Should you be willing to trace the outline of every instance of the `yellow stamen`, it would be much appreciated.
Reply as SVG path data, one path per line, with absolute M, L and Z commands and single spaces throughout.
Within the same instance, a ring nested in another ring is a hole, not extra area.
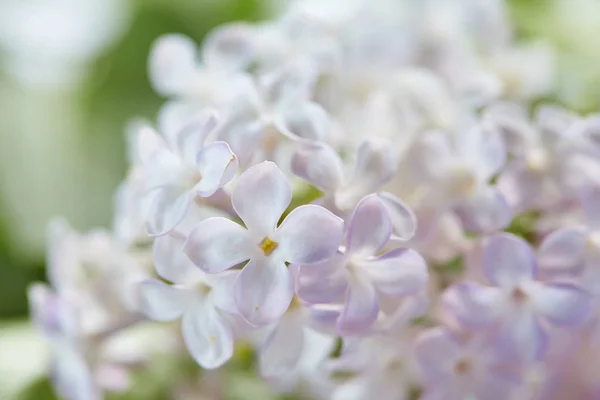
M 278 243 L 274 241 L 267 237 L 266 237 L 260 242 L 259 246 L 265 255 L 265 256 L 269 256 L 277 247 Z
M 209 336 L 209 340 L 210 342 L 214 342 L 216 341 L 216 337 L 214 336 Z
M 302 307 L 302 303 L 295 295 L 292 299 L 291 304 L 290 302 L 289 310 L 293 310 L 298 309 Z

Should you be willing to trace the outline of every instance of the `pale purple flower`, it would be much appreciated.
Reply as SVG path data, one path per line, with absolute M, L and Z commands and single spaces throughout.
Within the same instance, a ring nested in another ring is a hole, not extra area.
M 285 263 L 312 264 L 322 262 L 330 258 L 335 252 L 341 241 L 343 221 L 322 207 L 311 205 L 301 206 L 291 211 L 278 227 L 278 222 L 291 201 L 291 188 L 284 174 L 271 162 L 263 162 L 250 168 L 238 178 L 232 197 L 233 207 L 244 223 L 246 228 L 228 219 L 222 218 L 210 218 L 200 223 L 190 234 L 184 248 L 185 252 L 202 271 L 211 274 L 222 272 L 246 261 L 234 284 L 235 301 L 242 316 L 253 325 L 265 325 L 277 319 L 286 311 L 293 297 L 294 287 L 292 276 Z
M 29 289 L 28 294 L 32 316 L 34 323 L 43 335 L 49 346 L 51 354 L 51 360 L 50 373 L 53 384 L 58 394 L 69 400 L 97 400 L 101 399 L 102 390 L 94 379 L 91 367 L 84 357 L 81 340 L 81 322 L 75 308 L 44 284 L 36 284 Z
M 424 391 L 421 400 L 462 400 L 466 399 L 491 400 L 501 400 L 513 398 L 521 383 L 519 371 L 515 366 L 503 364 L 497 353 L 496 349 L 487 342 L 483 336 L 466 337 L 455 334 L 445 328 L 433 328 L 420 334 L 415 343 L 415 358 L 421 372 Z
M 184 341 L 190 353 L 199 365 L 207 369 L 217 368 L 230 359 L 233 353 L 234 334 L 229 316 L 237 313 L 233 298 L 233 283 L 238 273 L 237 271 L 229 271 L 213 275 L 207 275 L 197 269 L 182 251 L 185 239 L 167 235 L 156 239 L 154 245 L 154 262 L 157 273 L 163 278 L 175 284 L 171 285 L 156 279 L 147 280 L 140 283 L 141 311 L 150 318 L 159 321 L 171 321 L 182 317 L 182 332 Z
M 146 209 L 146 227 L 149 234 L 153 236 L 164 235 L 177 226 L 185 216 L 193 200 L 197 197 L 207 198 L 211 196 L 226 183 L 232 179 L 238 167 L 238 160 L 227 143 L 219 141 L 205 144 L 206 139 L 216 126 L 217 121 L 213 112 L 207 111 L 192 119 L 180 132 L 162 139 L 151 127 L 141 127 L 138 134 L 140 156 L 145 182 L 147 208 Z
M 409 249 L 399 248 L 380 254 L 386 244 L 392 235 L 392 222 L 385 204 L 375 193 L 361 200 L 350 218 L 346 235 L 345 247 L 341 249 L 330 259 L 315 265 L 301 265 L 297 284 L 299 296 L 309 303 L 320 304 L 343 302 L 344 306 L 337 322 L 337 329 L 341 335 L 354 335 L 367 332 L 376 321 L 383 304 L 389 298 L 401 298 L 417 294 L 426 285 L 428 277 L 426 263 L 418 253 Z
M 596 295 L 600 293 L 600 186 L 589 186 L 583 190 L 582 197 L 584 220 L 585 224 L 562 228 L 555 231 L 546 237 L 539 249 L 539 259 L 541 271 L 553 274 L 565 274 L 578 276 L 582 285 Z
M 516 213 L 533 208 L 547 208 L 559 204 L 566 199 L 572 199 L 577 191 L 589 178 L 588 173 L 590 162 L 589 158 L 583 155 L 581 148 L 582 130 L 575 129 L 576 118 L 571 114 L 556 107 L 542 107 L 537 111 L 534 121 L 530 122 L 524 109 L 514 104 L 500 103 L 487 110 L 485 117 L 488 122 L 499 129 L 505 138 L 510 152 L 513 158 L 498 177 L 498 187 Z
M 481 123 L 473 128 L 459 131 L 453 142 L 450 136 L 441 132 L 431 132 L 418 144 L 417 151 L 419 155 L 420 173 L 429 190 L 425 202 L 442 211 L 450 209 L 456 212 L 466 229 L 480 233 L 488 233 L 502 229 L 510 223 L 513 213 L 503 197 L 490 181 L 501 169 L 506 161 L 506 151 L 502 139 L 496 131 Z
M 543 355 L 547 339 L 546 324 L 568 327 L 575 326 L 584 321 L 590 311 L 591 299 L 588 293 L 574 284 L 556 281 L 546 282 L 536 280 L 538 269 L 534 252 L 525 241 L 511 234 L 499 233 L 489 238 L 482 251 L 483 269 L 492 287 L 475 282 L 462 282 L 451 287 L 443 294 L 443 309 L 452 314 L 462 326 L 468 329 L 483 330 L 492 330 L 498 345 L 503 347 L 506 356 L 529 360 L 536 359 Z
M 143 260 L 114 238 L 110 232 L 98 229 L 84 234 L 74 231 L 64 220 L 56 219 L 49 224 L 48 233 L 47 268 L 48 280 L 61 297 L 76 302 L 87 309 L 88 314 L 97 315 L 100 326 L 105 321 L 117 318 L 121 315 L 136 311 L 138 305 L 135 288 L 135 284 L 148 276 Z
M 85 306 L 65 297 L 43 284 L 36 284 L 29 288 L 28 295 L 33 322 L 48 345 L 51 357 L 50 377 L 57 393 L 68 400 L 100 400 L 104 391 L 124 391 L 129 387 L 130 363 L 139 363 L 145 360 L 144 352 L 141 348 L 132 351 L 133 358 L 128 359 L 123 355 L 110 352 L 109 347 L 121 339 L 114 335 L 140 320 L 134 316 L 123 317 L 122 320 L 100 326 L 95 322 L 90 324 L 90 318 L 95 319 L 94 315 L 89 313 Z M 111 380 L 102 380 L 109 370 L 112 376 Z

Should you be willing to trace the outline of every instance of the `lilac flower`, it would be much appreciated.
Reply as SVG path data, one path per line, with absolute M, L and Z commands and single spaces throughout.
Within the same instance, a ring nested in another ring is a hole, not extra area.
M 586 318 L 590 309 L 590 296 L 575 284 L 560 282 L 544 282 L 536 280 L 537 272 L 537 265 L 534 253 L 527 243 L 514 235 L 502 233 L 492 236 L 484 246 L 482 256 L 485 275 L 493 286 L 488 286 L 473 282 L 459 283 L 449 288 L 443 296 L 443 307 L 454 316 L 465 328 L 479 330 L 483 329 L 493 331 L 498 344 L 504 348 L 504 353 L 509 357 L 517 357 L 530 360 L 539 358 L 545 350 L 546 336 L 545 324 L 550 324 L 567 327 L 576 325 Z
M 48 235 L 48 281 L 62 298 L 77 302 L 87 309 L 87 313 L 96 315 L 101 321 L 116 319 L 121 316 L 137 310 L 137 297 L 134 289 L 137 282 L 146 278 L 148 274 L 144 267 L 143 260 L 112 237 L 111 233 L 104 230 L 95 230 L 85 234 L 74 231 L 64 220 L 56 219 L 49 224 Z
M 548 235 L 540 246 L 539 254 L 540 266 L 544 272 L 564 274 L 579 275 L 581 284 L 595 294 L 600 294 L 600 186 L 590 186 L 583 191 L 582 200 L 585 225 L 562 228 Z
M 102 394 L 105 390 L 116 391 L 126 391 L 129 386 L 130 364 L 145 360 L 143 352 L 129 359 L 120 354 L 110 353 L 109 348 L 121 339 L 115 334 L 140 320 L 134 316 L 123 317 L 108 324 L 103 322 L 99 325 L 95 314 L 89 313 L 84 304 L 79 304 L 65 297 L 43 284 L 36 284 L 29 288 L 28 295 L 33 321 L 36 327 L 42 334 L 50 349 L 51 358 L 50 375 L 53 384 L 58 394 L 68 400 L 99 400 L 103 398 Z M 113 378 L 108 380 L 103 379 L 109 373 Z M 137 353 L 135 349 L 131 354 Z
M 415 358 L 421 372 L 424 386 L 424 393 L 421 398 L 425 400 L 460 400 L 472 398 L 480 400 L 500 400 L 513 398 L 520 385 L 519 370 L 511 365 L 503 364 L 497 353 L 497 349 L 491 346 L 481 337 L 461 337 L 444 328 L 433 328 L 422 333 L 415 342 Z
M 479 125 L 470 129 L 461 131 L 457 136 L 454 145 L 448 136 L 440 132 L 432 132 L 424 138 L 417 149 L 421 159 L 423 179 L 429 183 L 429 194 L 425 201 L 437 205 L 437 209 L 451 208 L 460 217 L 466 229 L 479 233 L 492 232 L 502 229 L 508 225 L 512 217 L 512 212 L 503 197 L 490 182 L 491 178 L 500 171 L 506 160 L 506 151 L 500 136 L 493 130 L 484 125 Z
M 352 335 L 364 333 L 375 323 L 383 302 L 389 297 L 400 298 L 416 294 L 426 285 L 428 276 L 426 264 L 419 254 L 412 250 L 398 248 L 379 255 L 392 235 L 392 223 L 385 204 L 377 195 L 373 194 L 362 199 L 356 207 L 348 225 L 345 247 L 339 251 L 330 259 L 318 264 L 300 266 L 297 291 L 300 297 L 312 304 L 326 304 L 341 301 L 345 304 L 337 323 L 338 332 L 343 335 Z
M 559 204 L 566 199 L 572 198 L 573 194 L 588 179 L 586 171 L 587 161 L 580 150 L 581 132 L 573 128 L 576 120 L 573 115 L 555 107 L 543 107 L 538 110 L 535 121 L 531 124 L 527 118 L 525 110 L 513 104 L 498 104 L 487 111 L 486 118 L 490 123 L 499 128 L 506 140 L 513 158 L 498 178 L 498 187 L 516 213 L 531 208 L 546 208 Z
M 183 339 L 192 356 L 203 368 L 212 369 L 220 366 L 231 358 L 233 351 L 234 333 L 227 315 L 237 313 L 232 299 L 233 291 L 232 287 L 238 271 L 231 271 L 209 276 L 198 270 L 185 255 L 182 251 L 185 240 L 167 235 L 156 239 L 154 246 L 154 258 L 156 270 L 161 277 L 175 284 L 171 285 L 156 279 L 147 280 L 140 283 L 141 311 L 152 319 L 160 321 L 171 321 L 181 317 Z
M 209 197 L 226 183 L 233 178 L 238 166 L 237 158 L 227 143 L 219 141 L 204 145 L 206 138 L 216 126 L 216 117 L 210 112 L 206 112 L 190 121 L 187 126 L 172 136 L 163 139 L 149 127 L 141 128 L 138 136 L 141 161 L 146 185 L 148 207 L 146 211 L 146 226 L 148 233 L 154 236 L 164 235 L 177 226 L 184 217 L 195 197 Z
M 308 205 L 296 208 L 277 226 L 279 220 L 291 201 L 291 188 L 284 174 L 272 162 L 264 162 L 250 168 L 239 177 L 232 196 L 232 203 L 235 210 L 245 224 L 245 228 L 225 218 L 210 218 L 200 223 L 191 233 L 183 250 L 201 270 L 210 274 L 221 272 L 245 261 L 249 260 L 239 274 L 234 285 L 235 300 L 242 316 L 253 325 L 265 325 L 279 318 L 289 306 L 293 295 L 293 279 L 285 263 L 311 264 L 325 261 L 334 254 L 341 240 L 343 221 L 330 212 L 318 206 Z

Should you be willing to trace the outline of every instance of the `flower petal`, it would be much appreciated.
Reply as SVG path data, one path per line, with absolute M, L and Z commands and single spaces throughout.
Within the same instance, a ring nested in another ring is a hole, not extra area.
M 185 243 L 184 239 L 168 235 L 156 238 L 153 245 L 153 260 L 156 271 L 160 277 L 177 284 L 182 284 L 189 283 L 189 279 L 196 273 L 200 273 L 183 251 L 183 247 Z
M 409 249 L 395 249 L 376 258 L 370 259 L 361 263 L 364 273 L 368 275 L 377 290 L 389 296 L 402 296 L 415 293 L 421 290 L 426 286 L 428 279 L 427 266 L 425 261 L 416 251 Z
M 167 146 L 163 139 L 153 127 L 145 123 L 132 127 L 132 134 L 134 138 L 132 141 L 134 149 L 133 152 L 135 153 L 132 158 L 142 163 L 148 162 L 156 151 Z
M 554 283 L 542 284 L 541 283 L 533 286 L 526 291 L 535 305 L 537 312 L 545 317 L 554 324 L 561 325 L 573 325 L 581 323 L 589 314 L 591 310 L 591 296 L 581 288 L 569 283 Z
M 347 282 L 345 274 L 345 265 L 346 259 L 345 255 L 338 252 L 324 262 L 304 266 L 300 266 L 296 284 L 298 296 L 308 303 L 317 304 L 325 304 L 334 302 L 342 299 L 347 288 Z
M 51 367 L 50 376 L 58 395 L 66 399 L 78 399 L 101 400 L 102 396 L 100 389 L 98 388 L 93 375 L 82 354 L 74 346 L 68 345 L 63 345 L 56 350 Z
M 313 102 L 306 102 L 291 108 L 286 108 L 276 121 L 276 126 L 281 133 L 292 140 L 325 141 L 329 133 L 329 117 L 326 110 L 318 104 Z
M 194 197 L 194 193 L 177 186 L 164 186 L 153 191 L 146 217 L 146 229 L 149 235 L 154 236 L 161 236 L 166 234 L 175 228 L 182 221 L 186 214 Z
M 543 193 L 544 181 L 544 175 L 530 169 L 524 161 L 515 159 L 505 168 L 498 178 L 497 183 L 497 187 L 500 192 L 514 211 L 516 213 L 529 208 L 536 204 L 540 198 L 540 194 Z
M 264 326 L 278 319 L 287 309 L 292 299 L 294 292 L 293 279 L 285 264 L 266 259 L 259 261 L 252 259 L 244 266 L 234 283 L 234 294 L 236 303 L 240 313 L 249 324 L 256 326 Z
M 442 308 L 456 318 L 460 324 L 468 328 L 475 329 L 484 329 L 490 326 L 500 318 L 503 304 L 500 291 L 496 288 L 484 286 L 474 282 L 462 282 L 454 285 L 448 288 L 444 293 L 442 297 Z
M 173 148 L 176 149 L 178 155 L 189 164 L 192 165 L 196 163 L 199 152 L 202 150 L 207 137 L 214 131 L 218 123 L 218 120 L 216 111 L 208 108 L 195 113 L 188 118 L 181 120 L 186 124 L 172 136 Z
M 79 320 L 78 315 L 75 311 L 65 299 L 53 291 L 48 285 L 40 283 L 35 283 L 29 287 L 27 293 L 32 321 L 38 329 L 48 337 L 63 336 L 74 336 L 79 334 Z
M 457 338 L 448 330 L 444 328 L 439 327 L 427 330 L 420 334 L 415 341 L 414 348 L 415 359 L 420 370 L 427 382 L 436 383 L 448 377 L 447 365 L 452 363 L 453 360 L 458 359 L 462 355 L 461 345 Z
M 228 144 L 224 142 L 214 142 L 204 147 L 198 155 L 197 161 L 197 165 L 202 176 L 201 180 L 197 183 L 194 189 L 199 196 L 204 197 L 208 197 L 212 195 L 220 188 L 232 179 L 236 172 L 238 167 L 238 161 L 236 156 L 232 151 Z
M 545 353 L 548 343 L 548 337 L 540 325 L 536 315 L 525 308 L 520 308 L 509 314 L 490 340 L 500 358 L 506 362 L 517 363 L 521 362 L 530 363 L 539 360 Z
M 310 264 L 324 261 L 331 257 L 337 250 L 342 241 L 343 229 L 343 220 L 324 208 L 316 205 L 305 205 L 296 208 L 288 215 L 274 234 L 272 239 L 279 244 L 276 250 L 283 261 L 299 264 Z
M 169 100 L 160 109 L 157 118 L 157 124 L 159 132 L 163 134 L 165 138 L 169 138 L 169 142 L 175 146 L 174 148 L 181 148 L 181 146 L 177 146 L 177 136 L 181 133 L 183 129 L 187 127 L 191 121 L 199 116 L 199 108 L 198 104 L 184 100 Z M 197 155 L 198 149 L 198 144 L 203 144 L 203 141 L 197 141 L 193 148 Z
M 522 239 L 514 235 L 506 233 L 500 233 L 494 235 L 489 238 L 483 249 L 483 256 L 484 270 L 487 277 L 491 282 L 500 287 L 510 287 L 524 280 L 531 280 L 537 275 L 537 266 L 535 256 L 529 244 Z
M 196 54 L 197 48 L 195 43 L 190 39 L 182 35 L 169 34 L 161 37 L 155 42 L 151 51 L 149 59 L 149 76 L 152 84 L 157 93 L 166 96 L 176 95 L 182 93 L 190 82 L 191 78 L 196 66 Z
M 576 227 L 557 230 L 546 237 L 540 246 L 538 259 L 541 268 L 548 271 L 562 271 L 571 270 L 581 265 L 585 259 L 585 252 L 587 236 L 587 230 L 582 227 Z
M 209 218 L 201 222 L 196 228 L 192 230 L 184 246 L 184 251 L 193 263 L 206 273 L 217 273 L 225 270 L 250 258 L 253 252 L 251 248 L 253 245 L 247 230 L 228 219 L 219 217 Z
M 240 175 L 237 181 L 237 185 L 232 196 L 232 203 L 235 210 L 251 232 L 257 236 L 267 236 L 274 231 L 281 216 L 290 203 L 292 194 L 290 185 L 285 175 L 273 162 L 265 161 L 250 168 Z
M 249 63 L 254 56 L 256 44 L 256 40 L 255 27 L 249 23 L 241 22 L 234 22 L 221 25 L 207 34 L 203 41 L 202 48 L 202 59 L 212 68 L 223 68 L 229 70 L 233 70 L 244 69 Z
M 417 220 L 416 216 L 409 206 L 397 197 L 390 193 L 386 192 L 377 193 L 387 209 L 393 226 L 393 232 L 396 237 L 403 240 L 410 240 L 416 234 L 417 228 Z
M 380 251 L 389 239 L 392 232 L 392 222 L 384 202 L 374 193 L 363 198 L 357 205 L 350 219 L 347 231 L 346 244 L 348 253 L 370 256 Z
M 356 197 L 360 198 L 366 194 L 371 193 L 375 191 L 392 178 L 393 174 L 397 171 L 397 164 L 392 145 L 387 140 L 381 140 L 369 139 L 362 144 L 358 149 L 353 173 L 350 178 L 348 186 L 345 188 L 343 197 L 351 198 Z
M 513 215 L 512 210 L 500 192 L 491 186 L 484 186 L 476 194 L 457 206 L 455 210 L 463 223 L 464 227 L 470 231 L 480 233 L 492 233 L 503 229 L 509 225 Z
M 413 172 L 418 180 L 424 180 L 428 182 L 440 180 L 447 172 L 447 168 L 454 160 L 453 149 L 448 136 L 440 131 L 433 131 L 428 133 L 415 144 L 413 151 L 415 158 L 415 167 Z
M 210 275 L 209 278 L 209 282 L 212 289 L 209 296 L 213 304 L 219 309 L 232 314 L 237 314 L 238 312 L 234 297 L 234 284 L 240 272 L 239 270 L 229 270 L 218 274 Z
M 273 377 L 287 374 L 294 371 L 302 354 L 304 342 L 304 328 L 299 317 L 293 314 L 290 315 L 286 314 L 277 325 L 273 332 L 268 337 L 261 351 L 260 358 L 260 371 L 262 376 L 267 377 Z
M 329 146 L 323 143 L 303 143 L 297 149 L 292 158 L 291 165 L 291 169 L 293 173 L 310 183 L 325 193 L 332 193 L 341 185 L 343 178 L 343 166 L 340 158 L 337 152 Z
M 243 167 L 248 167 L 253 160 L 260 142 L 261 137 L 264 131 L 264 124 L 259 121 L 253 120 L 248 121 L 244 120 L 240 121 L 231 122 L 223 126 L 219 131 L 219 139 L 228 143 L 239 160 L 239 164 Z
M 339 334 L 343 336 L 348 336 L 361 334 L 367 332 L 376 320 L 379 312 L 379 306 L 376 292 L 373 286 L 365 280 L 355 277 L 349 281 L 344 308 L 337 324 Z
M 468 163 L 478 175 L 482 181 L 487 181 L 501 169 L 506 164 L 506 148 L 504 142 L 498 129 L 490 125 L 480 124 L 469 130 L 459 131 L 457 142 L 457 149 L 459 157 Z
M 151 319 L 159 321 L 171 321 L 180 317 L 188 306 L 191 299 L 191 295 L 189 291 L 181 288 L 169 285 L 161 281 L 154 279 L 150 279 L 139 283 L 140 311 Z
M 189 351 L 192 356 L 200 366 L 206 369 L 215 369 L 222 365 L 232 357 L 234 340 L 232 330 L 213 307 L 198 302 L 184 313 L 182 324 L 182 332 L 184 341 Z

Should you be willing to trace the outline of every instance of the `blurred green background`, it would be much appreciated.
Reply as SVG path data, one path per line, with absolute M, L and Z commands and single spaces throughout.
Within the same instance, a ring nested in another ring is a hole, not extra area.
M 0 0 L 0 388 L 7 379 L 6 370 L 20 371 L 9 358 L 3 344 L 30 331 L 18 324 L 27 317 L 26 288 L 31 282 L 44 279 L 45 225 L 52 216 L 65 216 L 75 228 L 83 231 L 95 226 L 108 226 L 111 222 L 112 194 L 126 171 L 125 126 L 132 117 L 154 117 L 162 101 L 151 89 L 147 79 L 146 62 L 151 43 L 161 34 L 175 32 L 186 34 L 198 41 L 214 26 L 233 20 L 259 20 L 273 13 L 284 0 Z M 510 9 L 519 36 L 525 38 L 545 38 L 558 47 L 561 82 L 558 88 L 560 101 L 580 111 L 597 111 L 599 102 L 600 58 L 596 40 L 600 35 L 600 2 L 593 0 L 510 0 Z M 50 14 L 49 21 L 39 21 L 45 14 Z

